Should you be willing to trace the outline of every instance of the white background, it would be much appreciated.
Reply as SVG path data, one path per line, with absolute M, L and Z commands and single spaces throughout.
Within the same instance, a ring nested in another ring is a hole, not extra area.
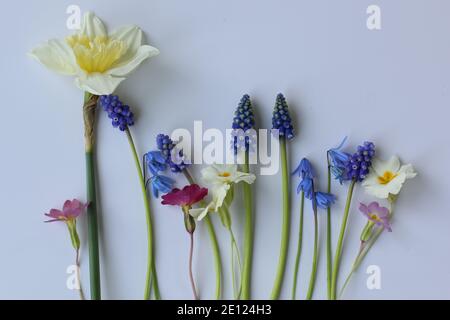
M 236 104 L 245 92 L 252 96 L 260 129 L 270 127 L 275 94 L 282 91 L 288 99 L 298 134 L 289 147 L 292 166 L 306 155 L 320 172 L 320 187 L 325 188 L 325 151 L 349 135 L 350 150 L 364 140 L 373 140 L 382 159 L 397 153 L 404 162 L 412 162 L 420 175 L 406 185 L 399 200 L 392 233 L 383 235 L 350 285 L 345 297 L 355 299 L 450 299 L 449 167 L 448 128 L 450 97 L 449 1 L 402 0 L 280 1 L 174 1 L 21 1 L 3 2 L 0 22 L 2 107 L 0 174 L 2 214 L 0 224 L 0 299 L 77 299 L 77 293 L 66 289 L 66 269 L 75 259 L 67 232 L 63 224 L 43 224 L 43 213 L 73 197 L 85 200 L 84 157 L 81 105 L 83 96 L 70 79 L 55 75 L 27 57 L 26 53 L 43 40 L 67 35 L 65 9 L 70 4 L 77 4 L 84 10 L 94 10 L 112 29 L 125 24 L 135 23 L 145 30 L 149 42 L 160 49 L 161 55 L 144 64 L 118 89 L 118 94 L 134 108 L 137 120 L 133 131 L 140 153 L 154 149 L 156 134 L 179 128 L 192 129 L 194 120 L 203 120 L 205 128 L 229 129 Z M 146 240 L 144 211 L 136 173 L 125 135 L 112 128 L 103 111 L 99 115 L 98 138 L 98 170 L 101 207 L 101 257 L 103 297 L 110 299 L 141 299 L 143 294 L 146 260 Z M 281 222 L 280 175 L 259 177 L 255 186 L 256 233 L 253 276 L 253 298 L 268 298 L 273 284 L 278 256 Z M 157 241 L 157 265 L 163 298 L 191 298 L 187 272 L 188 239 L 179 210 L 154 203 Z M 202 298 L 214 298 L 214 268 L 206 229 L 201 225 L 196 235 L 195 275 Z M 357 210 L 356 201 L 369 200 L 359 188 L 352 208 L 342 265 L 343 277 L 358 247 L 358 237 L 365 220 Z M 298 297 L 304 298 L 310 271 L 312 244 L 312 215 L 307 204 L 303 253 Z M 290 297 L 298 218 L 298 200 L 293 191 L 291 244 L 283 298 Z M 325 298 L 326 282 L 325 278 L 324 213 L 321 217 L 321 252 L 315 298 Z M 215 218 L 225 265 L 225 297 L 231 298 L 229 274 L 228 237 Z M 379 4 L 382 11 L 382 31 L 369 31 L 366 27 L 366 7 L 371 4 Z M 381 267 L 382 290 L 367 290 L 365 270 L 370 264 Z M 85 218 L 79 228 L 83 243 L 82 268 L 83 283 L 88 290 L 88 269 Z M 346 189 L 334 184 L 340 201 L 333 211 L 336 239 Z M 238 201 L 233 211 L 233 224 L 240 240 L 243 214 Z

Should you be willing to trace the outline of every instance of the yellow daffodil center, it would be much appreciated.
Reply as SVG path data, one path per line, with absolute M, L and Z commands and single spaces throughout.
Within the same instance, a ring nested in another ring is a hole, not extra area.
M 225 178 L 227 178 L 231 176 L 232 175 L 228 172 L 223 172 L 218 174 L 220 175 L 218 176 Z
M 378 181 L 379 183 L 384 185 L 389 183 L 391 181 L 398 175 L 390 171 L 385 171 L 383 175 L 378 177 Z
M 81 69 L 89 73 L 103 73 L 112 68 L 117 61 L 121 58 L 125 51 L 126 47 L 123 41 L 106 37 L 102 37 L 98 36 L 94 38 L 90 38 L 85 35 L 76 34 L 67 38 L 66 41 L 73 50 L 77 63 Z

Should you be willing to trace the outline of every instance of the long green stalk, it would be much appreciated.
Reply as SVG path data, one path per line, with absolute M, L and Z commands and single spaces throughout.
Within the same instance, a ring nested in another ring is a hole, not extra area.
M 337 246 L 333 266 L 332 280 L 331 295 L 331 299 L 336 301 L 337 289 L 337 282 L 342 252 L 344 236 L 345 234 L 347 224 L 350 208 L 354 187 L 356 183 L 356 180 L 353 180 L 350 184 L 346 203 L 342 222 Z
M 98 97 L 90 94 L 86 92 L 84 99 L 83 113 L 85 134 L 85 150 L 86 172 L 87 202 L 89 205 L 87 209 L 88 235 L 89 260 L 90 286 L 91 300 L 101 300 L 100 272 L 98 231 L 97 210 L 96 180 L 95 171 L 94 143 L 95 141 L 95 121 L 96 109 Z
M 289 239 L 290 218 L 289 201 L 289 176 L 287 163 L 287 159 L 286 142 L 285 138 L 280 138 L 281 167 L 282 169 L 282 186 L 283 208 L 283 216 L 281 238 L 280 252 L 278 266 L 275 280 L 274 285 L 272 290 L 271 299 L 277 299 L 279 298 L 285 272 L 287 258 Z
M 252 196 L 252 189 L 250 184 L 244 183 L 243 186 L 243 193 L 245 213 L 244 238 L 244 245 L 243 243 L 244 252 L 242 277 L 241 281 L 242 285 L 241 299 L 245 300 L 251 299 L 251 275 L 253 259 L 254 233 L 253 209 Z M 246 151 L 245 157 L 245 161 L 243 167 L 243 172 L 248 173 L 250 172 L 249 161 L 249 151 Z
M 317 271 L 318 257 L 318 222 L 317 211 L 317 207 L 314 203 L 314 243 L 313 256 L 312 269 L 310 279 L 309 286 L 306 299 L 311 300 L 313 295 L 315 284 Z M 315 200 L 312 201 L 315 202 Z
M 216 276 L 216 288 L 215 295 L 217 300 L 221 300 L 222 290 L 221 284 L 222 274 L 222 263 L 220 254 L 220 250 L 214 226 L 208 214 L 203 220 L 206 224 L 210 238 L 212 248 L 214 257 L 215 270 Z M 183 173 L 190 184 L 195 184 L 195 181 L 186 168 Z
M 368 241 L 361 245 L 361 247 L 352 265 L 351 270 L 346 279 L 340 291 L 339 296 L 342 296 L 353 275 L 359 267 L 366 256 L 372 247 L 384 230 L 384 227 L 379 227 L 371 237 Z M 391 209 L 390 212 L 390 220 L 394 213 L 393 208 L 395 200 L 390 200 Z
M 293 283 L 292 294 L 292 300 L 296 300 L 297 283 L 299 267 L 302 249 L 303 229 L 304 212 L 304 208 L 305 196 L 303 190 L 301 193 L 300 220 L 299 227 L 298 240 L 297 251 L 294 269 Z
M 331 210 L 331 205 L 327 209 L 327 237 L 326 239 L 327 243 L 326 247 L 327 257 L 327 297 L 329 301 L 331 298 L 332 266 L 333 268 L 332 259 L 332 233 Z M 331 167 L 327 156 L 328 169 L 327 186 L 327 192 L 331 194 Z
M 150 205 L 150 198 L 147 193 L 143 174 L 142 169 L 139 158 L 131 133 L 128 127 L 125 131 L 126 133 L 138 174 L 142 194 L 144 202 L 146 216 L 147 234 L 147 267 L 145 287 L 144 294 L 144 299 L 149 300 L 151 295 L 151 291 L 152 285 L 155 296 L 157 300 L 161 299 L 157 277 L 156 267 L 155 266 L 154 243 L 154 239 L 152 217 Z

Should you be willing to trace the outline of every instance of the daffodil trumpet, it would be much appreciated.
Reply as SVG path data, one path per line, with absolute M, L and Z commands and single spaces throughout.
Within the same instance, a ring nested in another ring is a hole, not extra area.
M 204 219 L 207 227 L 210 239 L 213 252 L 215 269 L 215 278 L 216 287 L 215 294 L 216 300 L 220 300 L 222 295 L 222 284 L 221 286 L 222 278 L 222 263 L 219 245 L 218 242 L 214 226 L 208 214 Z M 195 180 L 190 173 L 187 168 L 182 171 L 187 181 L 191 184 L 195 184 Z M 204 206 L 204 202 L 203 199 L 200 203 L 200 206 Z

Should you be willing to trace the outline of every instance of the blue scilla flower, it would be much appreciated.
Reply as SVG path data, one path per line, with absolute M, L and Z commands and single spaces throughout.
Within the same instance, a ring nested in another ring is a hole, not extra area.
M 318 207 L 322 209 L 326 209 L 330 207 L 331 207 L 331 205 L 335 203 L 336 199 L 336 198 L 333 194 L 321 192 L 316 192 L 315 196 L 317 208 Z
M 308 159 L 304 158 L 303 158 L 296 169 L 294 171 L 292 174 L 293 175 L 299 174 L 297 175 L 303 179 L 308 178 L 314 179 L 313 178 L 315 177 L 315 173 L 313 168 L 312 165 Z
M 351 154 L 348 153 L 341 150 L 343 147 L 348 137 L 345 137 L 338 147 L 328 150 L 328 158 L 331 171 L 332 175 L 342 184 L 343 181 L 347 179 L 346 169 L 351 157 Z
M 289 140 L 294 139 L 294 131 L 289 113 L 288 106 L 285 97 L 281 93 L 277 95 L 276 102 L 273 113 L 272 124 L 272 130 L 279 130 L 279 136 L 284 137 Z
M 348 180 L 354 180 L 360 182 L 364 180 L 368 174 L 370 169 L 372 165 L 372 160 L 375 154 L 375 147 L 374 143 L 370 142 L 364 142 L 364 144 L 358 147 L 356 153 L 352 155 L 350 159 L 346 165 L 346 172 Z
M 156 175 L 163 171 L 167 170 L 167 166 L 166 159 L 160 151 L 151 151 L 144 155 L 144 161 L 147 166 L 147 168 L 151 173 L 152 175 Z
M 313 179 L 311 178 L 306 178 L 301 180 L 297 188 L 297 193 L 304 192 L 305 197 L 310 200 L 314 199 L 313 198 L 314 190 L 314 186 Z
M 255 118 L 249 94 L 245 94 L 241 99 L 235 112 L 232 125 L 233 132 L 232 133 L 232 139 L 233 149 L 236 154 L 240 150 L 253 151 L 257 140 L 255 132 L 249 130 L 254 130 L 255 122 Z
M 171 171 L 176 173 L 181 172 L 188 166 L 188 162 L 184 159 L 183 150 L 176 150 L 176 144 L 172 141 L 168 135 L 159 134 L 156 139 L 157 146 L 158 150 L 162 153 L 166 163 L 170 167 Z
M 124 131 L 130 126 L 134 125 L 134 116 L 130 109 L 129 105 L 124 105 L 117 95 L 102 95 L 99 100 L 100 104 L 104 110 L 108 113 L 108 117 L 112 120 L 113 127 L 118 128 L 122 131 Z
M 169 177 L 162 175 L 158 175 L 158 174 L 153 176 L 147 181 L 147 185 L 149 182 L 151 185 L 152 194 L 153 194 L 155 198 L 158 198 L 160 192 L 165 194 L 168 193 L 172 190 L 175 183 L 175 181 Z

